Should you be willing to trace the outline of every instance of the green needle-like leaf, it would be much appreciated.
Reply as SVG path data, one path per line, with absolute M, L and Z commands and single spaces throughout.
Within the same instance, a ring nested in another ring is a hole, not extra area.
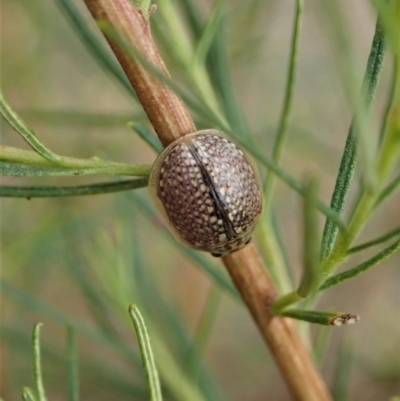
M 190 377 L 192 377 L 195 382 L 198 382 L 201 375 L 201 370 L 203 367 L 203 360 L 202 355 L 209 339 L 212 329 L 215 324 L 218 310 L 221 303 L 221 297 L 222 293 L 216 285 L 213 285 L 210 289 L 208 294 L 206 303 L 203 309 L 201 317 L 191 346 L 186 356 L 187 364 Z
M 24 387 L 22 391 L 22 397 L 23 401 L 36 401 L 36 399 L 32 390 L 28 387 Z
M 71 0 L 61 0 L 56 2 L 56 3 L 64 13 L 73 28 L 83 43 L 103 68 L 117 79 L 130 94 L 137 100 L 137 97 L 135 92 L 129 82 L 122 69 L 101 42 L 100 37 L 94 33 L 94 31 L 89 28 L 88 21 L 84 19 Z
M 24 108 L 19 110 L 19 114 L 28 118 L 37 120 L 48 125 L 66 127 L 72 129 L 76 126 L 81 127 L 94 127 L 106 131 L 113 137 L 113 129 L 122 126 L 131 120 L 138 121 L 144 123 L 147 121 L 144 112 L 93 112 L 81 110 L 67 110 L 52 108 L 46 109 Z
M 102 159 L 95 157 L 88 159 L 82 159 L 62 156 L 57 164 L 42 157 L 35 152 L 7 146 L 0 146 L 0 175 L 24 176 L 45 175 L 53 176 L 70 175 L 121 175 L 146 177 L 150 174 L 151 166 L 147 165 L 131 165 Z M 34 168 L 39 166 L 40 169 Z
M 363 243 L 352 248 L 348 250 L 348 253 L 353 253 L 361 251 L 380 244 L 396 236 L 400 235 L 400 227 L 397 227 L 397 228 L 377 238 L 367 242 Z
M 333 286 L 340 284 L 345 281 L 355 277 L 363 273 L 369 269 L 377 265 L 395 252 L 400 248 L 400 239 L 391 245 L 380 252 L 366 261 L 357 266 L 342 273 L 336 275 L 329 278 L 320 286 L 319 291 L 325 290 Z
M 43 381 L 41 361 L 40 342 L 40 327 L 44 324 L 38 323 L 34 326 L 32 338 L 33 352 L 34 376 L 34 377 L 38 399 L 40 401 L 47 401 Z
M 383 0 L 371 0 L 371 3 L 374 5 L 378 12 L 383 25 L 384 29 L 387 34 L 392 50 L 396 58 L 400 60 L 400 47 L 399 24 L 398 25 L 399 18 L 399 11 L 400 9 L 397 1 Z
M 246 120 L 244 113 L 235 90 L 231 72 L 232 66 L 229 59 L 228 50 L 229 44 L 227 38 L 228 35 L 226 31 L 228 30 L 226 21 L 228 17 L 224 16 L 221 19 L 218 34 L 215 38 L 208 54 L 207 63 L 208 72 L 216 90 L 222 100 L 229 124 L 240 137 L 245 139 L 249 144 L 253 142 L 251 131 Z
M 129 123 L 127 125 L 131 128 L 147 143 L 158 153 L 162 152 L 163 148 L 164 149 L 160 141 L 153 131 L 141 124 L 131 121 L 133 122 L 127 122 Z
M 325 361 L 328 354 L 329 345 L 332 338 L 332 330 L 324 326 L 320 326 L 318 332 L 316 339 L 313 345 L 313 356 L 316 363 L 319 368 L 323 366 Z
M 352 349 L 349 345 L 345 343 L 340 348 L 338 353 L 335 372 L 334 377 L 334 382 L 332 388 L 335 401 L 350 401 L 351 375 L 351 369 L 354 355 L 353 354 Z
M 309 182 L 304 200 L 304 236 L 303 274 L 297 293 L 304 299 L 316 291 L 320 283 L 320 271 L 318 241 L 319 241 L 318 228 L 318 221 L 315 208 L 314 206 L 317 193 L 318 183 L 316 179 L 312 178 Z
M 341 215 L 345 207 L 355 169 L 357 152 L 356 148 L 355 125 L 356 118 L 353 118 L 349 131 L 340 165 L 339 170 L 331 200 L 331 208 Z M 382 68 L 386 48 L 385 43 L 385 36 L 378 21 L 376 28 L 365 74 L 362 91 L 365 97 L 366 107 L 369 108 L 374 98 L 379 81 L 380 75 Z M 330 253 L 333 247 L 338 233 L 338 229 L 335 223 L 328 218 L 325 224 L 321 247 L 321 257 L 323 261 Z
M 398 175 L 388 186 L 383 189 L 381 193 L 376 202 L 376 207 L 397 190 L 399 189 L 400 185 L 400 175 Z
M 150 393 L 150 401 L 162 401 L 162 394 L 158 374 L 148 333 L 144 320 L 139 310 L 136 305 L 130 305 L 129 309 L 129 313 L 133 322 L 138 339 L 140 349 L 144 368 Z
M 287 134 L 290 117 L 293 101 L 297 67 L 298 53 L 300 38 L 300 33 L 304 3 L 303 0 L 296 0 L 296 9 L 294 21 L 291 45 L 291 51 L 288 72 L 286 82 L 286 86 L 284 100 L 273 150 L 273 158 L 278 164 L 280 159 Z M 269 174 L 268 177 L 265 190 L 265 206 L 267 210 L 270 206 L 276 178 L 273 174 Z
M 73 169 L 75 168 L 55 167 L 42 167 L 27 165 L 12 163 L 5 163 L 0 161 L 0 176 L 28 177 L 51 176 L 71 176 L 94 175 L 119 175 L 112 172 L 112 169 L 108 169 L 92 167 Z M 130 166 L 126 165 L 125 169 L 131 170 L 135 169 L 135 166 Z
M 78 356 L 76 340 L 76 335 L 74 327 L 71 325 L 67 325 L 67 348 L 68 370 L 68 401 L 79 401 L 79 384 L 78 361 Z
M 0 112 L 8 123 L 13 127 L 16 132 L 20 134 L 27 143 L 40 155 L 44 158 L 56 163 L 60 160 L 60 156 L 59 156 L 46 147 L 39 139 L 33 131 L 25 123 L 19 116 L 8 104 L 4 98 L 2 93 L 0 90 Z
M 139 178 L 137 179 L 127 180 L 112 182 L 106 182 L 95 184 L 91 184 L 76 186 L 33 186 L 29 187 L 19 186 L 0 186 L 0 197 L 36 198 L 51 197 L 81 196 L 88 195 L 94 195 L 125 191 L 146 187 L 148 182 L 147 178 Z
M 348 324 L 353 324 L 359 320 L 359 316 L 340 312 L 320 311 L 301 310 L 295 309 L 288 309 L 279 313 L 280 315 L 316 324 L 331 326 L 340 326 Z
M 218 32 L 219 27 L 222 15 L 223 7 L 225 3 L 225 0 L 217 0 L 216 4 L 210 17 L 203 31 L 201 36 L 198 41 L 194 57 L 194 65 L 202 65 L 205 63 L 207 55 L 210 49 L 212 43 L 215 39 Z

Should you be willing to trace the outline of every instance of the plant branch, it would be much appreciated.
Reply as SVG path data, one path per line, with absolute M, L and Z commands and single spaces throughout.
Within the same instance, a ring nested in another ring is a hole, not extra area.
M 223 257 L 223 261 L 230 275 L 252 315 L 264 339 L 268 345 L 276 360 L 294 399 L 305 401 L 326 401 L 331 399 L 327 389 L 312 361 L 293 324 L 289 319 L 272 315 L 272 305 L 278 294 L 276 289 L 253 243 L 251 243 L 239 251 Z

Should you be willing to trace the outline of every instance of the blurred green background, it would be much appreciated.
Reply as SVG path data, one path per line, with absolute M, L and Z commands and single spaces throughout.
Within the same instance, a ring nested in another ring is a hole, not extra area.
M 206 400 L 288 400 L 289 396 L 276 368 L 249 315 L 238 299 L 219 287 L 201 267 L 210 266 L 226 277 L 221 261 L 201 253 L 196 261 L 182 251 L 165 231 L 162 223 L 152 210 L 147 191 L 142 189 L 134 192 L 64 199 L 1 199 L 1 276 L 8 282 L 1 294 L 1 359 L 0 392 L 5 401 L 17 399 L 23 385 L 32 385 L 30 337 L 33 323 L 43 321 L 42 336 L 44 378 L 49 400 L 66 399 L 65 324 L 71 321 L 77 329 L 80 363 L 81 395 L 83 400 L 147 400 L 144 376 L 137 358 L 138 348 L 127 311 L 128 304 L 134 302 L 143 309 L 146 319 L 169 348 L 177 364 L 200 387 Z M 117 81 L 106 73 L 82 44 L 54 0 L 1 0 L 1 87 L 7 99 L 50 149 L 62 155 L 81 157 L 96 156 L 129 163 L 152 163 L 156 155 L 125 123 L 132 120 L 147 123 L 141 107 Z M 383 400 L 400 393 L 400 328 L 399 309 L 400 255 L 396 254 L 381 265 L 361 276 L 325 293 L 317 307 L 361 314 L 361 321 L 355 326 L 327 329 L 312 326 L 312 350 L 318 344 L 325 350 L 321 363 L 322 372 L 330 385 L 337 383 L 337 369 L 341 355 L 351 368 L 348 386 L 351 400 Z M 300 46 L 298 76 L 289 136 L 281 164 L 299 180 L 312 171 L 321 178 L 321 198 L 329 203 L 352 113 L 346 94 L 342 60 L 345 55 L 329 27 L 331 23 L 319 0 L 307 0 L 305 7 Z M 233 0 L 226 3 L 226 40 L 233 86 L 241 103 L 255 142 L 269 155 L 282 105 L 294 11 L 294 0 L 247 1 Z M 361 84 L 375 26 L 375 14 L 368 0 L 337 0 L 342 30 L 346 33 L 352 63 Z M 274 210 L 295 277 L 301 273 L 302 226 L 301 197 L 279 181 L 274 199 Z M 361 235 L 360 242 L 373 238 L 398 226 L 400 222 L 399 198 L 396 194 L 382 206 Z M 386 63 L 373 110 L 375 129 L 380 126 L 389 88 L 390 55 Z M 94 177 L 17 179 L 1 177 L 2 184 L 46 184 L 63 185 L 93 182 Z M 1 120 L 1 144 L 24 148 L 28 146 Z M 185 82 L 182 72 L 164 50 L 167 64 L 175 81 Z M 214 6 L 210 0 L 196 6 L 205 20 Z M 351 267 L 373 254 L 368 251 L 354 257 L 346 266 Z M 165 385 L 165 400 L 177 399 L 169 385 Z M 73 1 L 92 25 L 90 18 L 81 1 Z M 171 3 L 179 16 L 186 17 L 178 1 Z M 168 42 L 168 33 L 156 30 Z M 351 195 L 357 197 L 357 183 Z

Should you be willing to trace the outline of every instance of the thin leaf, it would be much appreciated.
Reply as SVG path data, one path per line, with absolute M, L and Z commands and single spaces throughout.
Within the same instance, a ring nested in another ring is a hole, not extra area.
M 393 2 L 387 1 L 373 1 L 378 10 L 381 20 L 388 38 L 388 42 L 391 47 L 394 54 L 394 58 L 392 80 L 389 100 L 387 104 L 385 116 L 380 138 L 380 151 L 378 163 L 378 175 L 381 182 L 385 182 L 398 162 L 400 155 L 400 113 L 399 109 L 400 101 L 400 33 L 398 22 L 400 18 L 400 4 L 396 1 Z
M 22 397 L 23 401 L 36 401 L 36 399 L 32 390 L 28 387 L 24 387 L 22 391 Z
M 127 125 L 134 130 L 135 130 L 138 135 L 147 143 L 158 153 L 162 152 L 163 148 L 163 146 L 158 138 L 154 133 L 154 132 L 149 129 L 143 125 L 133 121 L 127 123 Z
M 356 246 L 348 250 L 348 254 L 358 252 L 371 247 L 382 243 L 390 239 L 395 236 L 400 235 L 400 227 L 397 227 L 397 228 L 377 238 L 372 240 Z
M 331 200 L 331 208 L 341 215 L 345 207 L 351 184 L 354 174 L 357 154 L 355 132 L 355 125 L 356 117 L 354 117 L 350 127 L 339 169 L 339 170 Z M 370 107 L 375 96 L 383 64 L 386 47 L 384 34 L 378 21 L 377 23 L 370 53 L 368 60 L 362 88 L 362 92 L 365 97 L 366 110 Z M 325 224 L 321 246 L 321 259 L 324 260 L 330 253 L 333 248 L 338 233 L 338 229 L 335 223 L 328 218 Z
M 130 305 L 129 309 L 129 313 L 133 322 L 138 340 L 145 372 L 150 393 L 150 401 L 162 401 L 162 396 L 160 383 L 151 345 L 150 338 L 143 318 L 139 310 L 136 305 Z
M 47 110 L 28 108 L 30 109 L 19 109 L 19 114 L 30 119 L 37 119 L 47 124 L 56 125 L 67 126 L 70 128 L 74 126 L 88 126 L 106 130 L 110 135 L 114 135 L 114 131 L 109 129 L 116 127 L 121 126 L 127 123 L 127 121 L 134 120 L 144 123 L 148 120 L 143 112 L 136 112 L 135 114 L 131 112 L 122 113 L 116 112 L 94 112 L 74 110 L 49 109 Z
M 252 139 L 251 132 L 245 119 L 243 111 L 238 102 L 231 76 L 231 64 L 228 58 L 227 50 L 229 46 L 227 42 L 226 25 L 226 17 L 222 16 L 220 20 L 220 24 L 218 28 L 218 32 L 215 36 L 207 57 L 207 70 L 213 84 L 214 89 L 220 97 L 223 103 L 229 125 L 241 138 L 245 138 L 248 143 L 252 143 Z
M 201 318 L 189 351 L 186 356 L 186 364 L 190 373 L 189 374 L 196 383 L 200 380 L 202 365 L 203 360 L 202 355 L 203 354 L 207 343 L 210 337 L 211 332 L 216 320 L 217 313 L 221 302 L 221 290 L 216 286 L 212 284 L 207 297 L 206 304 L 202 312 Z
M 314 206 L 318 188 L 318 181 L 313 177 L 309 182 L 304 200 L 304 234 L 303 269 L 303 273 L 300 284 L 297 291 L 298 295 L 305 298 L 312 294 L 317 290 L 320 283 L 320 278 L 321 274 L 319 260 L 318 239 L 319 241 L 318 228 L 318 220 Z
M 124 73 L 122 69 L 111 54 L 101 42 L 100 37 L 93 32 L 89 27 L 88 20 L 84 19 L 71 0 L 61 0 L 56 2 L 56 3 L 64 14 L 82 42 L 87 48 L 103 68 L 118 80 L 127 91 L 137 100 L 137 97 L 135 92 Z
M 68 169 L 57 167 L 40 167 L 27 165 L 23 165 L 14 163 L 6 163 L 0 161 L 0 176 L 11 176 L 18 177 L 31 176 L 73 176 L 87 174 L 94 174 L 92 169 L 83 170 L 78 170 Z
M 319 291 L 325 290 L 331 287 L 342 283 L 347 280 L 351 279 L 363 273 L 373 267 L 377 265 L 395 252 L 400 248 L 400 239 L 377 254 L 366 261 L 357 266 L 342 273 L 336 275 L 329 278 L 319 287 Z
M 390 101 L 386 111 L 384 126 L 382 135 L 381 136 L 380 151 L 378 161 L 378 175 L 381 182 L 385 182 L 390 176 L 392 172 L 398 163 L 400 158 L 400 113 L 399 109 L 400 101 L 400 54 L 399 57 L 393 64 L 392 90 L 390 96 Z M 400 7 L 398 7 L 398 14 L 400 19 Z
M 359 320 L 359 316 L 340 312 L 320 311 L 301 310 L 295 309 L 288 309 L 281 312 L 280 315 L 307 322 L 317 324 L 328 326 L 340 326 L 348 324 L 353 324 Z
M 383 189 L 377 200 L 375 205 L 376 207 L 392 194 L 399 189 L 400 185 L 400 173 L 392 182 Z
M 107 169 L 95 167 L 79 168 L 79 169 L 59 167 L 42 167 L 13 163 L 5 163 L 0 161 L 0 176 L 28 177 L 53 176 L 71 176 L 94 175 L 120 175 L 118 174 L 114 174 L 115 170 L 111 173 L 111 169 Z M 130 170 L 135 170 L 136 166 L 131 166 L 125 169 L 125 171 Z
M 94 195 L 125 191 L 146 187 L 148 183 L 147 178 L 140 178 L 138 179 L 127 180 L 112 182 L 106 182 L 95 184 L 91 184 L 76 186 L 33 186 L 29 187 L 19 186 L 0 186 L 0 197 L 36 198 L 51 197 L 83 196 L 90 195 Z
M 131 165 L 102 159 L 95 157 L 88 159 L 82 159 L 62 156 L 57 164 L 45 159 L 39 155 L 32 151 L 25 150 L 8 146 L 0 146 L 0 174 L 3 175 L 24 175 L 22 174 L 31 175 L 36 171 L 41 175 L 47 172 L 51 175 L 86 175 L 90 174 L 105 175 L 125 175 L 146 177 L 150 174 L 151 166 L 147 165 Z M 22 167 L 19 172 L 17 167 L 12 167 L 7 164 L 1 163 L 1 161 L 21 165 L 27 165 L 28 167 Z M 49 168 L 46 170 L 31 170 L 31 174 L 29 168 L 38 167 Z M 61 169 L 67 170 L 65 174 L 61 174 Z
M 198 6 L 198 1 L 184 0 L 181 3 L 183 15 L 185 15 L 184 19 L 187 19 L 188 23 L 188 28 L 191 32 L 194 37 L 196 43 L 199 39 L 203 31 L 203 26 L 204 24 L 201 17 L 201 13 L 199 9 L 194 6 Z
M 78 356 L 76 340 L 76 335 L 74 327 L 71 325 L 67 325 L 67 348 L 68 370 L 67 382 L 68 392 L 68 401 L 79 401 L 79 377 L 78 360 Z
M 388 0 L 370 0 L 377 10 L 380 18 L 384 27 L 385 32 L 387 32 L 388 40 L 390 42 L 392 50 L 396 58 L 400 59 L 400 38 L 398 34 L 398 14 L 399 10 L 397 2 L 392 2 Z
M 296 10 L 295 14 L 291 44 L 291 49 L 288 72 L 286 82 L 286 86 L 283 105 L 278 126 L 277 132 L 272 155 L 274 160 L 278 163 L 280 159 L 287 134 L 293 102 L 298 60 L 298 53 L 300 38 L 300 33 L 303 9 L 304 4 L 303 0 L 296 0 Z M 264 192 L 265 194 L 265 206 L 267 210 L 270 206 L 274 190 L 275 176 L 272 174 L 268 174 L 266 187 Z
M 197 386 L 193 385 L 186 375 L 184 371 L 176 362 L 169 349 L 161 338 L 157 336 L 154 330 L 153 331 L 152 341 L 154 352 L 160 362 L 158 366 L 160 374 L 163 379 L 163 382 L 169 387 L 170 391 L 173 395 L 173 398 L 180 401 L 206 401 L 206 399 L 200 391 Z
M 203 30 L 203 31 L 197 42 L 194 58 L 194 65 L 203 65 L 209 52 L 211 46 L 217 35 L 221 21 L 223 8 L 225 4 L 225 0 L 217 0 L 216 4 L 210 17 L 209 18 L 207 23 Z
M 325 326 L 321 326 L 318 331 L 318 334 L 314 345 L 313 346 L 313 356 L 317 366 L 321 369 L 326 359 L 326 356 L 329 355 L 329 346 L 332 336 L 332 330 Z
M 350 395 L 351 379 L 351 369 L 354 356 L 353 350 L 351 346 L 345 343 L 340 348 L 338 353 L 332 389 L 333 396 L 335 401 L 350 401 L 351 399 Z
M 32 148 L 36 152 L 44 158 L 56 163 L 60 160 L 60 156 L 59 156 L 46 147 L 39 139 L 33 131 L 33 130 L 29 128 L 19 116 L 7 103 L 3 96 L 2 92 L 0 90 L 0 112 L 6 120 L 15 131 L 20 134 L 23 138 Z
M 277 215 L 271 211 L 271 213 L 263 213 L 261 220 L 258 224 L 256 234 L 266 259 L 266 264 L 276 286 L 281 294 L 289 293 L 295 286 L 295 282 L 293 274 L 293 270 L 290 265 L 287 250 L 285 246 L 278 226 Z
M 47 401 L 44 388 L 41 362 L 40 343 L 40 327 L 44 324 L 38 323 L 34 325 L 32 337 L 33 354 L 34 376 L 35 383 L 36 387 L 36 391 L 38 396 L 38 401 Z

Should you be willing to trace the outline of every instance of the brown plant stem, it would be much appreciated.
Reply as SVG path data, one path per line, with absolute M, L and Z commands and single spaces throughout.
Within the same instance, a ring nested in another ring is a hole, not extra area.
M 298 401 L 332 401 L 327 388 L 290 320 L 272 315 L 271 305 L 277 296 L 277 291 L 254 245 L 250 244 L 243 249 L 223 258 L 223 262 L 242 296 L 279 366 L 294 399 Z M 109 41 L 110 45 L 136 92 L 155 130 L 164 146 L 168 145 L 180 136 L 197 130 L 183 102 L 172 92 L 116 45 Z M 148 18 L 128 0 L 83 0 L 95 19 L 107 22 L 148 60 L 157 68 L 169 75 L 151 36 Z
M 147 115 L 162 143 L 165 147 L 182 135 L 196 131 L 194 123 L 188 111 L 180 98 L 146 70 L 129 55 L 106 37 L 113 51 L 135 91 Z M 150 26 L 148 18 L 128 0 L 84 0 L 87 7 L 96 21 L 106 21 L 132 46 L 143 55 L 145 59 L 151 63 L 160 71 L 169 77 L 168 71 L 158 51 L 151 35 Z
M 291 320 L 273 315 L 271 307 L 278 294 L 277 290 L 254 244 L 250 243 L 244 248 L 227 256 L 223 257 L 223 261 L 231 277 L 253 317 L 264 339 L 272 352 L 292 395 L 293 399 L 300 401 L 327 401 L 332 399 L 324 382 L 315 367 Z

